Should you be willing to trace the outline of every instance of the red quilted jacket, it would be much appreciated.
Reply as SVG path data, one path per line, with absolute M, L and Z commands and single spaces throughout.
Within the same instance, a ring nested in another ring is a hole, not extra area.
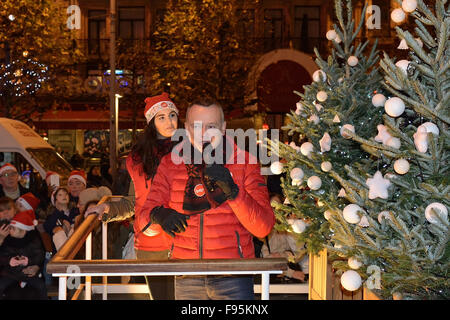
M 245 153 L 246 164 L 225 164 L 230 171 L 235 182 L 239 188 L 239 193 L 236 199 L 227 201 L 218 207 L 199 214 L 191 215 L 187 221 L 188 226 L 185 232 L 176 234 L 171 257 L 175 259 L 218 259 L 251 258 L 255 257 L 252 234 L 257 237 L 264 237 L 270 233 L 275 222 L 275 217 L 269 201 L 269 196 L 265 179 L 260 175 L 260 164 L 248 164 L 249 154 L 239 149 L 234 145 L 235 150 L 234 157 L 239 159 Z M 180 213 L 188 214 L 182 210 L 185 186 L 188 179 L 187 171 L 184 163 L 176 164 L 171 160 L 171 153 L 163 157 L 153 180 L 152 186 L 138 220 L 137 227 L 142 229 L 149 221 L 147 213 L 157 206 L 169 207 Z M 162 228 L 158 225 L 153 223 L 149 228 L 156 232 Z
M 127 169 L 134 184 L 135 194 L 135 220 L 134 224 L 135 238 L 135 248 L 139 250 L 152 251 L 161 251 L 170 249 L 172 244 L 172 240 L 170 236 L 164 232 L 162 230 L 158 225 L 144 233 L 140 231 L 143 229 L 142 222 L 142 217 L 148 217 L 150 212 L 150 211 L 141 212 L 149 192 L 152 181 L 145 179 L 145 174 L 142 169 L 142 164 L 137 165 L 133 163 L 131 153 L 129 154 L 126 160 Z

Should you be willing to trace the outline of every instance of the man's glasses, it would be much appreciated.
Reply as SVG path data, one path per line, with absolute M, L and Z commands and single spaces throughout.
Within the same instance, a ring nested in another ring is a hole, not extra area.
M 10 177 L 15 177 L 19 174 L 16 172 L 12 172 L 10 173 L 5 173 L 1 175 L 0 174 L 0 178 L 5 177 L 5 178 Z

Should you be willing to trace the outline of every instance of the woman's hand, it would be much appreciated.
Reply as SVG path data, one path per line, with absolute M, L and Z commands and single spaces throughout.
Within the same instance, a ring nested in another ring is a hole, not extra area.
M 108 204 L 107 203 L 104 203 L 88 208 L 85 213 L 85 217 L 92 214 L 97 214 L 98 218 L 98 220 L 102 220 L 103 215 L 108 213 L 110 208 Z

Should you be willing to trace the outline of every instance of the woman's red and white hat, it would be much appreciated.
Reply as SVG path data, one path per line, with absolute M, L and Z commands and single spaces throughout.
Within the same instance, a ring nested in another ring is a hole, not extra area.
M 172 110 L 177 113 L 178 116 L 179 112 L 179 111 L 173 102 L 169 97 L 168 93 L 164 92 L 160 95 L 154 96 L 153 97 L 149 97 L 144 100 L 146 104 L 144 114 L 148 123 L 150 122 L 157 113 L 167 108 Z

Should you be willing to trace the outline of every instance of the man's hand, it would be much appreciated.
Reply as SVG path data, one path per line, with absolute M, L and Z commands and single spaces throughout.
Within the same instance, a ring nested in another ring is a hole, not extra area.
M 35 265 L 31 265 L 33 266 L 29 266 L 23 269 L 22 272 L 29 277 L 33 277 L 34 276 L 38 273 L 39 269 L 39 266 Z
M 98 220 L 102 220 L 103 215 L 108 213 L 110 208 L 108 204 L 107 203 L 103 203 L 98 205 L 88 208 L 85 213 L 85 217 L 92 214 L 97 214 L 98 216 Z
M 205 167 L 203 175 L 204 180 L 206 187 L 209 191 L 213 191 L 217 186 L 221 188 L 227 200 L 232 200 L 236 198 L 239 192 L 239 187 L 235 183 L 233 179 L 229 170 L 222 165 L 214 164 Z
M 169 208 L 165 208 L 161 206 L 153 208 L 150 214 L 151 222 L 161 225 L 162 229 L 171 236 L 175 238 L 175 233 L 179 233 L 184 232 L 187 225 L 187 219 L 189 219 L 189 216 L 181 214 L 174 210 Z

